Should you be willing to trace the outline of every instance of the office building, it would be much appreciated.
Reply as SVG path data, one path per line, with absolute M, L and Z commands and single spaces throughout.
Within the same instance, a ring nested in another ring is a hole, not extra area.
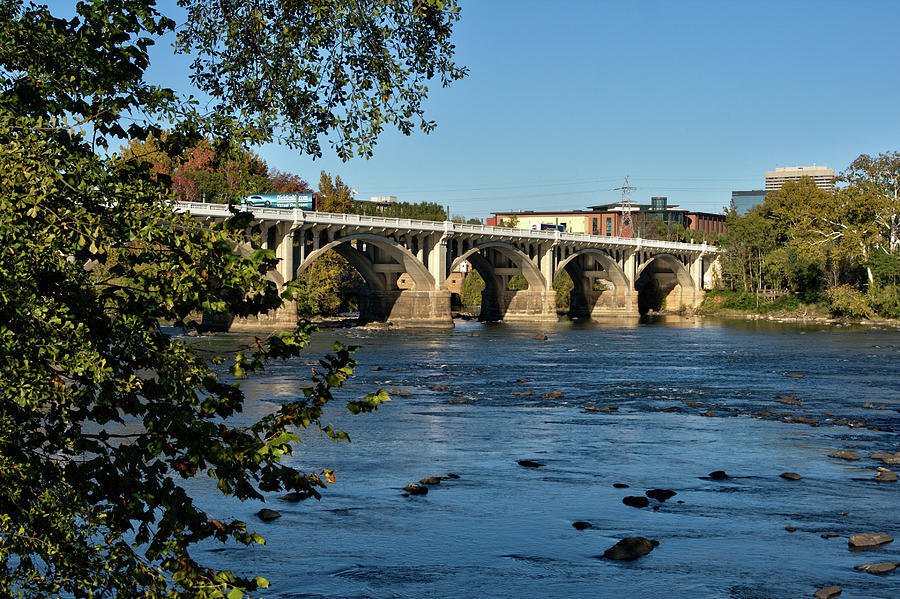
M 732 191 L 731 201 L 735 207 L 738 215 L 744 216 L 751 210 L 764 202 L 767 192 L 766 190 L 749 190 L 745 191 Z
M 777 167 L 774 172 L 766 172 L 765 179 L 765 191 L 771 191 L 780 189 L 783 184 L 788 181 L 798 181 L 804 176 L 810 177 L 820 189 L 829 190 L 833 190 L 834 186 L 834 170 L 830 169 L 825 166 L 799 166 L 795 167 Z

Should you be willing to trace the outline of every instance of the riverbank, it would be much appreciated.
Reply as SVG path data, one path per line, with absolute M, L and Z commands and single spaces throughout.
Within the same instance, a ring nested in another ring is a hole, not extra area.
M 693 313 L 702 316 L 756 320 L 765 320 L 774 322 L 822 324 L 836 326 L 849 326 L 856 325 L 876 328 L 880 327 L 900 329 L 900 319 L 871 317 L 865 318 L 834 315 L 826 305 L 817 302 L 805 303 L 796 295 L 785 295 L 773 301 L 755 297 L 751 302 L 747 294 L 716 290 L 708 292 L 701 305 Z
M 786 323 L 802 323 L 828 325 L 840 327 L 847 326 L 860 326 L 876 328 L 896 329 L 900 330 L 900 320 L 892 319 L 863 319 L 841 318 L 824 315 L 812 315 L 801 312 L 790 312 L 762 313 L 738 310 L 723 310 L 719 311 L 699 310 L 692 313 L 696 316 L 727 319 L 758 320 Z M 675 313 L 662 312 L 668 314 L 679 314 Z
M 734 311 L 725 312 L 698 312 L 697 315 L 702 317 L 731 318 L 749 320 L 763 320 L 772 322 L 791 323 L 802 323 L 831 325 L 839 327 L 856 325 L 877 328 L 891 328 L 900 330 L 900 320 L 882 320 L 837 318 L 826 316 L 764 314 Z

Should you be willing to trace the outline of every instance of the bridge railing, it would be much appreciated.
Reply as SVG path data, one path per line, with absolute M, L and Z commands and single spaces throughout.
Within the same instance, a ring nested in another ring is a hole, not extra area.
M 610 247 L 631 247 L 637 249 L 655 249 L 709 253 L 718 253 L 718 247 L 701 244 L 595 235 L 545 230 L 520 229 L 440 221 L 395 218 L 339 213 L 331 213 L 293 209 L 254 207 L 235 204 L 237 211 L 250 211 L 259 220 L 330 225 L 344 225 L 370 228 L 469 234 L 518 239 L 553 240 L 581 242 Z M 173 202 L 172 207 L 175 212 L 189 212 L 196 216 L 226 218 L 231 214 L 228 205 L 193 202 Z

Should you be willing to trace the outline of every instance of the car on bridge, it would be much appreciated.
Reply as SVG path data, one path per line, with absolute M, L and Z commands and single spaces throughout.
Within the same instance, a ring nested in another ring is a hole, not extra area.
M 313 194 L 255 194 L 244 197 L 242 201 L 243 205 L 254 207 L 268 207 L 292 209 L 297 208 L 305 210 L 314 210 L 314 205 Z

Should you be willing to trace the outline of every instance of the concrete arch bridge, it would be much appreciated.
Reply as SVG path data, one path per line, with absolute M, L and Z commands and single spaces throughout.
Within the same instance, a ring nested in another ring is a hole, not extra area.
M 274 250 L 280 262 L 274 277 L 279 286 L 295 278 L 328 250 L 339 253 L 357 270 L 367 285 L 360 297 L 360 320 L 389 322 L 402 327 L 452 327 L 451 290 L 461 277 L 456 271 L 466 262 L 484 279 L 480 318 L 487 321 L 530 322 L 557 321 L 556 293 L 551 285 L 563 271 L 573 280 L 569 316 L 582 318 L 612 314 L 635 315 L 659 308 L 697 307 L 717 267 L 718 248 L 706 245 L 465 224 L 268 208 L 253 208 L 254 226 L 262 247 Z M 287 306 L 280 312 L 252 322 L 229 322 L 230 328 L 285 327 L 296 323 L 296 306 Z M 225 204 L 177 203 L 174 208 L 200 219 L 221 220 L 231 216 Z

